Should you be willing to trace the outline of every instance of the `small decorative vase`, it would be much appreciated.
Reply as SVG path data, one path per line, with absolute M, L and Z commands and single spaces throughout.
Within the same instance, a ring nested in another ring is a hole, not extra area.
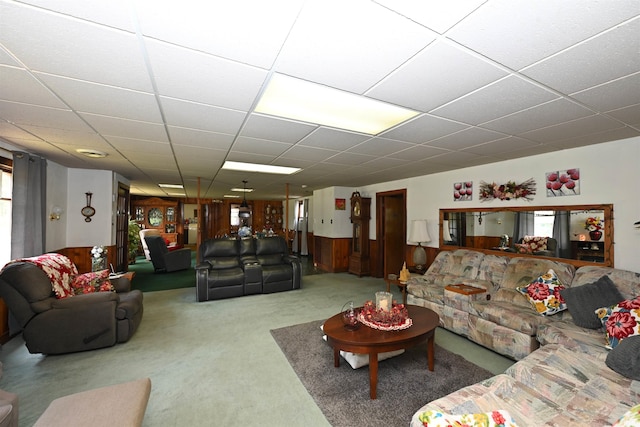
M 600 231 L 590 231 L 589 234 L 591 240 L 596 241 L 600 240 L 602 236 L 602 232 Z
M 92 258 L 92 272 L 102 271 L 102 270 L 106 269 L 106 258 Z
M 354 308 L 352 300 L 344 305 L 342 311 L 344 327 L 346 330 L 353 331 L 359 328 L 360 324 L 357 318 L 357 312 Z

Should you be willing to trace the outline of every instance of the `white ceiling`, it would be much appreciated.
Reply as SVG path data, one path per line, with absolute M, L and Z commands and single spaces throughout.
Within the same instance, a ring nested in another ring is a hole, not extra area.
M 197 180 L 201 178 L 201 198 L 218 198 L 246 180 L 255 191 L 250 199 L 284 198 L 286 182 L 293 198 L 330 185 L 354 187 L 554 151 L 640 135 L 640 2 L 636 0 L 439 0 L 269 0 L 240 1 L 196 0 L 167 1 L 147 0 L 36 0 L 14 1 L 0 0 L 0 139 L 68 167 L 114 170 L 132 181 L 131 194 L 167 196 L 157 183 L 183 183 L 188 197 L 197 197 Z M 277 72 L 421 111 L 422 115 L 375 137 L 257 114 L 252 111 L 272 74 Z M 301 167 L 303 171 L 291 176 L 242 173 L 219 170 L 225 160 Z M 109 157 L 92 160 L 76 153 L 78 147 L 107 152 Z

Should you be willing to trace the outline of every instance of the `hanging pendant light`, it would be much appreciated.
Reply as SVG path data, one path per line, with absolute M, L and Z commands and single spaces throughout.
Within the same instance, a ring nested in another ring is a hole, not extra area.
M 247 208 L 249 207 L 247 202 L 246 199 L 246 183 L 248 182 L 247 180 L 243 180 L 243 200 L 240 207 L 243 208 Z

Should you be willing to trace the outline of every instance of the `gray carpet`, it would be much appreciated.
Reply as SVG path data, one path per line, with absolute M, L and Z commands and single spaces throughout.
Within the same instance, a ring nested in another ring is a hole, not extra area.
M 272 335 L 301 381 L 333 427 L 362 425 L 375 426 L 393 426 L 408 425 L 414 412 L 427 403 L 461 388 L 491 377 L 492 373 L 473 364 L 460 356 L 435 345 L 435 369 L 432 373 L 427 369 L 426 343 L 410 348 L 402 355 L 380 362 L 378 376 L 377 400 L 369 399 L 369 377 L 368 366 L 354 370 L 342 358 L 339 369 L 333 366 L 333 350 L 323 339 L 320 325 L 324 322 L 319 320 L 270 331 Z

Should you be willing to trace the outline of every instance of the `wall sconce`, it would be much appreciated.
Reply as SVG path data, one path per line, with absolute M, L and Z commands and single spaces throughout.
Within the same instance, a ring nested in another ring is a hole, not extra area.
M 418 243 L 418 247 L 414 249 L 413 256 L 413 262 L 417 270 L 422 271 L 426 263 L 426 253 L 424 249 L 421 245 L 422 242 L 430 242 L 431 240 L 427 228 L 427 220 L 414 220 L 412 223 L 412 229 L 410 237 L 410 241 Z
M 50 221 L 56 220 L 60 220 L 60 217 L 63 212 L 62 208 L 61 208 L 57 206 L 53 206 L 52 210 L 50 214 Z

